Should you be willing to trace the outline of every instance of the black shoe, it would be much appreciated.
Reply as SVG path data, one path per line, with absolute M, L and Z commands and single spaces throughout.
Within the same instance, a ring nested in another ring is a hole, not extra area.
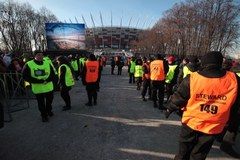
M 221 150 L 226 153 L 232 157 L 236 158 L 240 158 L 240 154 L 239 154 L 235 151 L 233 149 L 231 145 L 223 142 L 220 147 Z
M 97 104 L 96 100 L 93 104 L 96 105 L 97 105 Z
M 53 112 L 49 112 L 48 115 L 51 117 L 54 115 Z
M 63 107 L 62 111 L 66 111 L 71 109 L 71 107 Z
M 42 117 L 42 122 L 48 122 L 48 117 Z
M 88 106 L 92 106 L 92 103 L 87 103 L 84 105 Z
M 154 108 L 157 108 L 158 106 L 156 102 L 154 102 Z
M 159 105 L 159 110 L 166 110 L 166 109 L 163 105 Z
M 148 101 L 143 97 L 142 100 L 144 101 Z

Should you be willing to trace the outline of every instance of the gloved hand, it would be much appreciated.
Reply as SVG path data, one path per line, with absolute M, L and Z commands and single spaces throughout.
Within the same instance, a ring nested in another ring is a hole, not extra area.
M 167 119 L 170 115 L 172 113 L 168 108 L 165 112 L 165 118 Z

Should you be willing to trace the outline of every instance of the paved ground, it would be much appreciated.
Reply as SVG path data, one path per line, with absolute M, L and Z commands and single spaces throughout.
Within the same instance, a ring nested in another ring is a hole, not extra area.
M 136 86 L 128 83 L 128 75 L 125 67 L 122 76 L 114 75 L 110 75 L 110 69 L 108 65 L 103 72 L 97 106 L 89 107 L 84 105 L 87 101 L 86 90 L 78 80 L 76 86 L 71 90 L 72 104 L 72 110 L 68 111 L 60 111 L 64 103 L 57 91 L 55 94 L 53 105 L 53 111 L 55 115 L 50 119 L 50 122 L 46 123 L 41 122 L 40 116 L 37 107 L 36 100 L 31 100 L 29 109 L 12 113 L 13 121 L 5 124 L 4 128 L 0 129 L 0 160 L 169 160 L 173 158 L 178 149 L 178 137 L 181 125 L 179 117 L 174 113 L 167 121 L 162 112 L 154 108 L 151 101 L 143 102 L 140 97 L 140 91 L 136 91 Z M 216 142 L 207 158 L 209 160 L 233 160 L 219 149 L 219 143 Z M 240 140 L 238 136 L 237 142 L 235 146 L 236 150 L 240 151 Z

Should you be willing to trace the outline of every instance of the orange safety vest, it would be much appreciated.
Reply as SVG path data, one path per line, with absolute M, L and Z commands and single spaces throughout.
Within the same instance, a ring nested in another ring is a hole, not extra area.
M 131 59 L 129 57 L 127 60 L 127 65 L 130 66 Z
M 150 65 L 150 79 L 153 80 L 162 81 L 160 80 L 165 80 L 165 74 L 164 69 L 163 60 L 155 60 L 151 62 Z
M 186 106 L 186 110 L 183 112 L 182 123 L 185 124 L 194 130 L 202 132 L 208 134 L 217 134 L 221 133 L 229 118 L 231 106 L 232 106 L 236 99 L 238 87 L 237 82 L 236 76 L 231 72 L 227 71 L 225 76 L 218 78 L 207 78 L 203 76 L 196 72 L 190 73 L 190 98 Z
M 86 81 L 87 83 L 96 82 L 98 78 L 99 66 L 99 65 L 98 61 L 86 61 Z
M 99 59 L 99 65 L 102 66 L 103 66 L 103 60 L 101 59 Z
M 144 75 L 142 79 L 150 79 L 150 73 L 144 73 Z M 149 66 L 146 62 L 145 64 L 144 62 L 143 67 L 146 67 L 147 70 L 149 70 Z

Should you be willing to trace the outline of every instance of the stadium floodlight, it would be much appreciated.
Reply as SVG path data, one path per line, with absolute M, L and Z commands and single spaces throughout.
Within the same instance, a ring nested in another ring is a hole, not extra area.
M 84 23 L 86 28 L 88 28 L 84 17 L 82 14 L 82 19 Z
M 136 24 L 135 28 L 137 28 L 138 25 L 140 20 L 140 15 L 139 17 Z
M 100 13 L 100 18 L 102 27 L 104 27 L 103 20 L 101 12 Z
M 131 19 L 130 17 L 128 28 L 130 28 L 130 25 L 133 17 L 131 15 Z
M 77 24 L 78 22 L 78 21 L 75 15 L 75 20 Z
M 90 14 L 93 25 L 94 29 L 95 27 L 95 25 L 93 17 L 91 13 Z

